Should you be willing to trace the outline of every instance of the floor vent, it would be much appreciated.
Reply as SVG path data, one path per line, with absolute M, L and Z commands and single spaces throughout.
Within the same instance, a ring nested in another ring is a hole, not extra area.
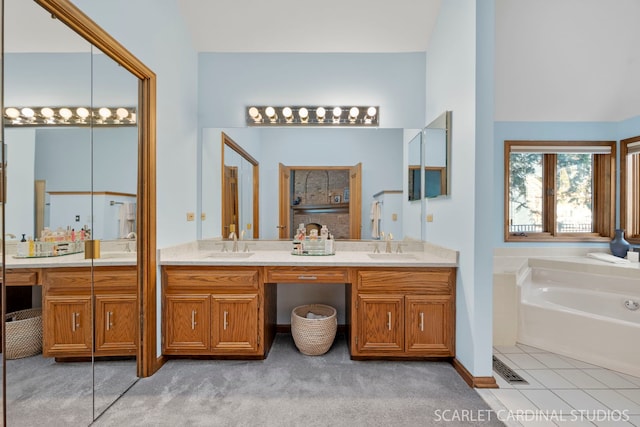
M 493 370 L 499 374 L 503 379 L 509 383 L 528 384 L 528 382 L 503 362 L 495 356 L 493 356 Z

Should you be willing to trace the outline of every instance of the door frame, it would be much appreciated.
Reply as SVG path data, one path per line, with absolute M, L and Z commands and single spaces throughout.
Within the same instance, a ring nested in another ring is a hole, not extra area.
M 289 166 L 279 163 L 279 223 L 277 227 L 279 231 L 279 239 L 291 239 L 291 232 L 289 229 L 291 222 L 291 179 L 292 171 L 301 170 L 349 170 L 349 189 L 350 193 L 349 202 L 349 239 L 361 239 L 361 221 L 362 215 L 361 188 L 362 162 L 352 166 Z
M 138 171 L 137 194 L 137 290 L 139 318 L 140 324 L 137 349 L 137 376 L 142 377 L 150 376 L 162 366 L 164 359 L 156 355 L 157 340 L 156 327 L 157 307 L 156 292 L 156 156 L 156 77 L 155 73 L 85 14 L 69 0 L 35 0 L 38 4 L 79 35 L 138 78 Z

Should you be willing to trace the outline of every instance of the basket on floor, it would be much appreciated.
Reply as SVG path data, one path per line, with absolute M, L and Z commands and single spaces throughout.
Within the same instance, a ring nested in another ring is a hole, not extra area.
M 334 341 L 337 329 L 337 322 L 336 309 L 328 305 L 316 304 L 299 306 L 293 309 L 291 315 L 291 329 L 293 338 L 296 346 L 302 354 L 313 356 L 323 354 L 328 351 Z M 319 318 L 307 318 L 308 313 L 312 312 L 315 315 L 322 315 L 327 317 Z
M 41 353 L 43 336 L 42 327 L 42 312 L 41 308 L 32 308 L 18 311 L 6 314 L 5 318 L 6 322 L 6 359 L 18 359 L 33 356 Z

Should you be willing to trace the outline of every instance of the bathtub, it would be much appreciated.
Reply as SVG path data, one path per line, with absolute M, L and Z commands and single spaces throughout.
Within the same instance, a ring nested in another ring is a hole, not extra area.
M 624 373 L 640 377 L 640 309 L 632 310 L 634 303 L 640 304 L 640 270 L 619 276 L 580 272 L 580 267 L 570 270 L 531 266 L 521 282 L 518 312 L 518 342 Z

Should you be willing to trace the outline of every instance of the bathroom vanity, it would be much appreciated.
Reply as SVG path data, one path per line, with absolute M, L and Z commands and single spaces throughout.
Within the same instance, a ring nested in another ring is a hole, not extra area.
M 338 242 L 335 256 L 297 256 L 290 253 L 291 242 L 250 242 L 257 250 L 246 253 L 221 252 L 221 242 L 203 241 L 161 253 L 163 296 L 163 354 L 179 356 L 208 356 L 266 358 L 276 332 L 289 326 L 276 324 L 278 284 L 343 284 L 346 310 L 345 329 L 352 358 L 426 358 L 455 356 L 455 290 L 457 253 L 416 242 L 410 252 L 372 254 L 369 243 Z
M 17 259 L 7 256 L 6 286 L 41 286 L 42 294 L 43 356 L 58 359 L 98 356 L 136 356 L 139 330 L 138 313 L 137 280 L 136 253 L 105 252 L 105 259 L 84 259 L 84 253 L 54 257 L 28 258 Z M 95 298 L 95 307 L 92 306 L 92 293 Z

